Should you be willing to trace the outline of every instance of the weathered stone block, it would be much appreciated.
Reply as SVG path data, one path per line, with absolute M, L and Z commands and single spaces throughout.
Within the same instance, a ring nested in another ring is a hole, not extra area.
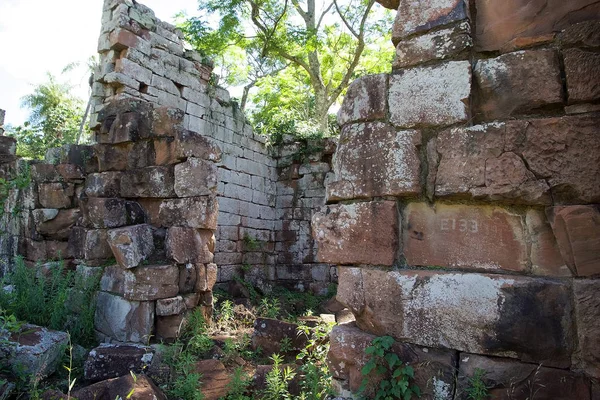
M 564 47 L 569 47 L 571 46 L 583 48 L 589 48 L 600 47 L 600 21 L 591 20 L 567 26 L 559 35 L 560 44 Z
M 176 315 L 180 314 L 186 310 L 186 306 L 184 300 L 182 296 L 176 296 L 176 297 L 161 299 L 157 300 L 156 305 L 156 316 L 167 316 Z
M 342 106 L 338 112 L 337 117 L 338 124 L 342 127 L 345 123 L 360 121 L 371 121 L 385 118 L 386 112 L 387 82 L 388 78 L 387 74 L 372 75 L 364 76 L 353 81 L 348 88 Z
M 319 262 L 335 264 L 360 264 L 383 265 L 391 266 L 396 259 L 398 248 L 399 217 L 396 203 L 391 201 L 378 201 L 373 202 L 359 203 L 345 205 L 335 205 L 327 206 L 313 216 L 312 223 L 313 236 L 318 245 L 318 257 Z
M 98 292 L 95 320 L 95 328 L 101 333 L 121 342 L 135 342 L 133 343 L 147 342 L 149 337 L 153 334 L 154 318 L 154 302 L 145 302 L 129 301 L 119 296 L 104 292 Z
M 392 29 L 392 40 L 395 46 L 402 38 L 416 33 L 427 31 L 438 26 L 446 25 L 453 22 L 463 20 L 469 18 L 467 3 L 463 0 L 428 0 L 416 2 L 409 0 L 400 0 L 397 14 Z
M 436 204 L 434 208 L 424 203 L 410 203 L 403 212 L 403 250 L 408 264 L 414 266 L 437 266 L 454 268 L 496 271 L 526 271 L 528 263 L 525 225 L 522 216 L 502 208 L 490 206 L 476 206 Z
M 123 171 L 127 169 L 128 155 L 134 145 L 131 143 L 123 143 L 125 144 L 113 145 L 115 146 L 109 145 L 98 144 L 94 146 L 95 153 L 98 159 L 98 169 L 100 172 L 109 171 Z
M 150 378 L 142 374 L 135 375 L 127 373 L 123 376 L 99 382 L 72 392 L 72 397 L 82 400 L 106 400 L 126 397 L 127 395 L 131 394 L 130 400 L 143 400 L 147 399 L 158 400 L 167 400 L 167 398 L 161 390 L 154 384 Z
M 51 164 L 32 164 L 30 168 L 31 176 L 32 180 L 39 183 L 46 182 L 57 182 L 62 181 L 62 177 L 59 175 L 55 165 Z
M 124 268 L 133 268 L 139 265 L 151 255 L 154 250 L 153 228 L 149 225 L 138 225 L 109 230 L 108 242 L 119 265 Z
M 174 315 L 166 316 L 158 316 L 156 319 L 156 336 L 161 339 L 165 341 L 170 342 L 179 337 L 182 328 L 185 323 L 186 317 L 185 313 L 183 314 Z
M 165 200 L 161 203 L 159 211 L 159 217 L 160 223 L 164 226 L 177 226 L 215 230 L 217 225 L 218 207 L 217 199 L 213 196 L 205 196 L 201 197 L 194 197 L 179 199 L 173 199 Z
M 48 209 L 38 209 L 32 211 L 32 214 L 37 232 L 49 239 L 56 240 L 67 240 L 69 236 L 71 228 L 75 225 L 80 216 L 80 212 L 79 209 L 68 209 L 64 210 Z
M 84 376 L 86 380 L 94 382 L 120 377 L 131 373 L 138 374 L 145 372 L 150 365 L 154 355 L 152 348 L 144 346 L 131 344 L 110 344 L 104 343 L 90 351 L 84 365 Z
M 72 207 L 73 203 L 73 197 L 75 193 L 74 185 L 70 183 L 41 183 L 38 185 L 39 201 L 43 208 L 50 208 L 63 209 Z
M 101 290 L 117 294 L 129 300 L 136 301 L 149 301 L 176 296 L 179 290 L 178 286 L 179 276 L 178 267 L 174 265 L 148 265 L 129 270 L 126 270 L 118 266 L 106 267 L 100 283 Z
M 547 215 L 563 258 L 571 269 L 576 272 L 578 276 L 590 276 L 600 274 L 600 206 L 579 206 L 553 207 L 546 210 Z
M 600 54 L 594 52 L 577 49 L 569 49 L 564 51 L 564 60 L 567 83 L 568 101 L 571 103 L 590 101 L 600 98 Z
M 216 192 L 217 186 L 217 168 L 215 163 L 211 161 L 206 161 L 201 159 L 190 157 L 183 163 L 175 165 L 174 170 L 174 190 L 178 197 L 188 197 L 208 195 Z
M 421 143 L 421 136 L 419 131 L 411 130 L 402 130 L 398 131 L 391 125 L 381 122 L 373 122 L 348 125 L 343 128 L 340 138 L 340 144 L 334 161 L 335 181 L 327 183 L 327 198 L 330 200 L 368 198 L 384 196 L 396 196 L 400 197 L 417 195 L 421 192 L 420 175 L 420 162 L 417 148 Z
M 275 353 L 280 353 L 281 342 L 287 337 L 291 339 L 291 351 L 299 351 L 307 346 L 308 339 L 305 335 L 299 334 L 298 328 L 298 324 L 267 318 L 257 318 L 254 323 L 254 330 L 252 334 L 252 347 L 255 349 L 259 347 L 263 350 L 263 354 L 268 355 Z
M 399 42 L 396 47 L 396 56 L 392 65 L 393 69 L 403 68 L 415 65 L 432 60 L 441 60 L 459 55 L 472 46 L 472 40 L 470 34 L 470 25 L 466 20 L 452 27 L 410 38 Z
M 214 161 L 216 162 L 221 160 L 221 149 L 214 143 L 210 139 L 206 137 L 204 132 L 195 132 L 191 130 L 182 130 L 175 135 L 176 139 L 176 153 L 181 158 L 194 157 L 206 160 Z
M 485 119 L 505 118 L 539 108 L 546 105 L 562 103 L 562 86 L 558 56 L 554 50 L 528 50 L 505 54 L 496 58 L 477 61 L 473 71 L 477 89 L 477 112 Z
M 397 355 L 405 363 L 414 367 L 415 372 L 414 383 L 420 388 L 423 398 L 438 399 L 451 399 L 455 384 L 454 367 L 458 355 L 455 351 L 421 347 L 412 344 L 395 342 L 390 351 Z M 364 377 L 361 372 L 362 368 L 366 365 L 371 357 L 364 352 L 377 336 L 362 331 L 353 324 L 344 324 L 333 327 L 330 337 L 330 348 L 327 361 L 335 379 L 343 380 L 347 386 L 343 388 L 354 394 L 358 393 Z M 378 382 L 377 377 L 372 373 L 365 395 L 372 396 Z
M 477 10 L 476 17 L 476 51 L 493 51 L 502 49 L 516 40 L 534 38 L 559 31 L 572 24 L 583 21 L 597 19 L 600 6 L 596 0 L 573 0 L 565 3 L 558 0 L 544 0 L 534 4 L 529 0 L 514 0 L 498 1 L 476 0 L 475 5 Z
M 481 354 L 518 358 L 525 362 L 532 362 L 562 368 L 570 367 L 574 343 L 571 291 L 570 284 L 562 281 L 518 276 L 448 273 L 437 271 L 388 271 L 342 267 L 338 267 L 339 283 L 337 299 L 352 311 L 360 328 L 375 335 L 390 335 L 399 340 L 420 345 L 440 347 Z
M 152 114 L 153 120 L 152 126 L 154 135 L 161 136 L 173 136 L 180 131 L 183 126 L 184 112 L 185 111 L 174 108 L 164 107 L 159 107 L 154 109 Z
M 13 157 L 16 153 L 16 139 L 11 137 L 6 136 L 2 136 L 2 133 L 0 133 L 0 154 L 5 155 L 13 155 Z M 3 125 L 1 124 L 0 124 L 1 127 Z
M 486 372 L 482 380 L 487 389 L 489 398 L 504 400 L 519 398 L 530 398 L 533 393 L 533 398 L 548 399 L 575 399 L 590 400 L 590 381 L 583 376 L 567 371 L 528 364 L 504 358 L 491 358 L 473 354 L 463 353 L 460 357 L 460 367 L 458 373 L 458 384 L 456 400 L 466 400 L 470 398 L 467 391 L 471 384 L 469 380 L 474 377 L 478 369 Z
M 574 274 L 563 259 L 551 227 L 546 217 L 542 211 L 532 209 L 527 211 L 526 216 L 526 222 L 529 238 L 531 242 L 530 254 L 531 264 L 531 272 L 535 275 L 558 276 L 563 276 L 568 277 Z
M 429 182 L 435 182 L 435 196 L 471 197 L 511 203 L 549 205 L 554 204 L 600 202 L 600 140 L 595 130 L 600 118 L 600 113 L 557 118 L 539 119 L 480 125 L 468 128 L 455 128 L 441 133 L 435 143 L 435 151 L 430 159 L 430 165 L 436 165 L 436 157 L 440 156 L 438 169 L 430 168 Z
M 175 196 L 174 185 L 174 174 L 172 166 L 159 166 L 155 167 L 149 167 L 130 171 L 126 171 L 121 180 L 121 195 L 124 197 L 170 197 Z
M 585 370 L 588 375 L 596 378 L 600 378 L 600 334 L 600 300 L 598 294 L 600 291 L 600 280 L 575 280 L 573 285 L 578 336 L 579 340 L 578 345 L 579 345 L 575 360 L 577 366 Z
M 208 263 L 212 262 L 215 243 L 213 232 L 208 230 L 199 230 L 194 228 L 182 227 L 170 227 L 167 232 L 166 242 L 167 256 L 173 259 L 180 264 L 191 263 Z
M 104 172 L 100 173 L 96 173 L 90 174 L 86 177 L 85 188 L 84 190 L 86 195 L 92 197 L 118 197 L 120 194 L 120 183 L 122 172 Z
M 109 37 L 110 48 L 113 50 L 118 51 L 124 50 L 131 47 L 136 49 L 141 52 L 147 55 L 151 53 L 150 45 L 149 41 L 145 40 L 131 32 L 123 29 L 115 29 L 114 31 L 110 32 Z
M 114 228 L 126 225 L 128 225 L 127 201 L 119 198 L 103 198 L 91 197 L 82 202 L 82 206 L 83 218 L 85 225 L 95 228 Z
M 410 128 L 417 126 L 444 126 L 468 120 L 469 100 L 471 88 L 471 67 L 469 61 L 452 61 L 431 67 L 419 67 L 403 70 L 390 76 L 389 81 L 389 96 L 390 122 L 399 127 Z
M 81 167 L 77 165 L 73 164 L 60 164 L 55 167 L 60 176 L 66 181 L 70 181 L 81 182 L 81 180 L 85 179 L 85 176 Z
M 194 289 L 197 292 L 204 292 L 212 290 L 217 280 L 217 275 L 218 271 L 217 264 L 205 264 L 207 265 L 200 264 L 196 265 L 196 269 L 197 275 L 196 281 Z

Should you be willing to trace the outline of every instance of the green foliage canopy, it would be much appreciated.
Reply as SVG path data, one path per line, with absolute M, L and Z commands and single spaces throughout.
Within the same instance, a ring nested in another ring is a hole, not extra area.
M 52 74 L 48 73 L 46 82 L 36 85 L 32 93 L 22 98 L 22 106 L 31 110 L 28 120 L 21 126 L 7 128 L 7 135 L 17 138 L 17 154 L 22 157 L 38 159 L 43 158 L 47 149 L 70 143 L 75 143 L 84 111 L 82 101 L 70 93 L 72 88 L 69 84 L 59 82 Z
M 389 38 L 392 15 L 371 0 L 199 0 L 200 17 L 187 18 L 181 25 L 188 41 L 199 50 L 216 61 L 226 85 L 245 86 L 241 103 L 243 110 L 249 102 L 252 117 L 259 131 L 268 134 L 271 129 L 280 130 L 290 126 L 290 121 L 300 122 L 296 128 L 304 123 L 325 134 L 328 128 L 328 113 L 331 107 L 343 94 L 351 81 L 367 73 L 379 73 L 389 68 L 394 51 Z M 211 26 L 209 22 L 217 18 L 218 26 Z

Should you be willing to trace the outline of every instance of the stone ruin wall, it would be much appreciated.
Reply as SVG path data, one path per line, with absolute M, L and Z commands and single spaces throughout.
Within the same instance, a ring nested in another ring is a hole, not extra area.
M 352 83 L 337 118 L 343 129 L 334 158 L 334 177 L 327 182 L 327 205 L 313 217 L 313 233 L 318 243 L 318 260 L 338 265 L 339 284 L 337 299 L 353 312 L 357 323 L 336 326 L 332 333 L 329 360 L 338 392 L 347 396 L 358 391 L 362 381 L 361 370 L 369 358 L 363 352 L 375 336 L 389 335 L 398 340 L 392 350 L 417 370 L 415 380 L 427 399 L 466 399 L 469 380 L 478 368 L 487 372 L 484 380 L 493 399 L 600 399 L 600 253 L 600 1 L 531 1 L 402 0 L 386 4 L 398 10 L 392 33 L 397 53 L 391 73 L 364 77 Z
M 153 334 L 166 340 L 174 337 L 187 310 L 200 305 L 208 312 L 212 304 L 211 290 L 215 284 L 223 288 L 238 275 L 267 291 L 276 285 L 324 294 L 337 277 L 335 267 L 315 262 L 316 248 L 309 228 L 313 210 L 325 203 L 325 175 L 329 172 L 335 141 L 309 144 L 318 149 L 303 159 L 297 157 L 304 144 L 288 139 L 279 147 L 268 148 L 264 137 L 253 134 L 249 124 L 224 90 L 210 83 L 212 68 L 197 54 L 184 48 L 177 29 L 157 19 L 151 10 L 135 1 L 105 1 L 99 45 L 100 63 L 92 89 L 92 124 L 97 145 L 71 146 L 49 150 L 44 161 L 26 162 L 15 157 L 16 144 L 13 138 L 0 136 L 0 177 L 11 180 L 29 170 L 30 186 L 12 189 L 4 206 L 0 247 L 5 274 L 18 254 L 30 265 L 43 261 L 45 269 L 54 267 L 50 260 L 64 259 L 68 267 L 90 278 L 104 270 L 95 324 L 100 335 L 108 340 L 141 342 Z

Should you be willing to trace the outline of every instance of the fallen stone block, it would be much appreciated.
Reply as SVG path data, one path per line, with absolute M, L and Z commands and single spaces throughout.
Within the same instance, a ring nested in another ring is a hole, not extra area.
M 343 205 L 342 204 L 327 206 L 314 214 L 312 221 L 313 236 L 319 247 L 317 258 L 319 262 L 335 264 L 351 264 L 392 265 L 396 259 L 398 248 L 399 217 L 396 203 L 389 201 L 376 201 Z
M 152 254 L 155 248 L 153 238 L 153 228 L 149 225 L 143 224 L 110 230 L 108 236 L 108 242 L 119 265 L 124 268 L 133 268 L 138 266 Z
M 395 342 L 391 349 L 391 353 L 396 354 L 403 363 L 410 365 L 414 368 L 415 374 L 414 379 L 410 384 L 415 384 L 420 388 L 423 398 L 440 399 L 451 399 L 455 384 L 455 366 L 458 355 L 456 351 L 424 347 L 402 342 Z M 343 389 L 351 393 L 358 394 L 364 377 L 361 372 L 371 357 L 365 353 L 366 348 L 371 346 L 372 342 L 377 336 L 362 331 L 353 324 L 344 324 L 333 327 L 330 337 L 330 348 L 327 361 L 334 378 L 344 381 L 345 385 Z M 368 379 L 367 391 L 363 395 L 372 396 L 377 389 L 380 379 L 373 373 Z
M 471 384 L 468 380 L 473 378 L 477 372 L 482 373 L 481 381 L 487 388 L 488 397 L 495 399 L 537 398 L 542 399 L 576 399 L 587 400 L 591 399 L 590 394 L 591 382 L 586 377 L 564 370 L 543 367 L 542 365 L 528 364 L 505 358 L 492 358 L 474 354 L 461 353 L 459 359 L 458 381 L 456 399 L 463 400 L 469 399 L 468 390 Z
M 231 380 L 231 378 L 227 372 L 222 362 L 218 360 L 203 360 L 196 363 L 194 368 L 195 372 L 201 374 L 203 383 L 201 387 L 202 392 L 205 397 L 205 400 L 217 400 L 227 395 L 229 390 L 228 386 Z
M 130 344 L 102 344 L 90 351 L 83 367 L 84 373 L 84 378 L 89 381 L 96 382 L 119 377 L 133 373 L 137 375 L 143 373 L 150 365 L 152 361 L 154 353 L 153 348 L 140 345 Z
M 304 335 L 298 333 L 298 324 L 286 322 L 274 319 L 266 318 L 257 318 L 254 323 L 254 330 L 252 334 L 252 347 L 255 349 L 259 347 L 262 349 L 264 355 L 270 355 L 275 353 L 279 354 L 283 353 L 281 350 L 281 343 L 288 338 L 290 339 L 290 346 L 289 353 L 296 353 L 303 349 L 308 344 L 308 338 Z
M 351 310 L 355 316 L 357 324 L 362 330 L 378 335 L 390 335 L 400 340 L 424 346 L 433 346 L 504 357 L 517 358 L 524 362 L 541 363 L 547 366 L 567 368 L 571 365 L 571 357 L 575 348 L 570 283 L 557 280 L 508 275 L 491 275 L 434 271 L 388 271 L 343 267 L 339 267 L 339 282 L 337 299 Z M 519 321 L 518 325 L 514 323 L 516 317 Z
M 161 390 L 148 378 L 144 375 L 140 374 L 133 377 L 130 373 L 124 376 L 99 382 L 73 392 L 71 397 L 81 400 L 114 400 L 118 398 L 126 399 L 128 396 L 130 400 L 167 400 L 167 398 Z
M 154 324 L 154 302 L 145 302 L 129 301 L 119 296 L 104 292 L 98 292 L 95 320 L 95 326 L 96 330 L 109 337 L 118 341 L 138 343 L 148 341 L 153 332 Z

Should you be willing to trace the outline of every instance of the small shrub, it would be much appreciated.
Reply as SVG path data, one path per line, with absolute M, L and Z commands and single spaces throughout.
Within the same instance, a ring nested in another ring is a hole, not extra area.
M 395 399 L 410 400 L 414 394 L 420 398 L 420 388 L 414 384 L 410 385 L 410 381 L 414 379 L 414 371 L 412 367 L 404 364 L 395 353 L 389 351 L 394 343 L 394 338 L 387 336 L 375 338 L 372 342 L 372 345 L 366 348 L 365 353 L 372 357 L 363 368 L 361 372 L 364 377 L 359 392 L 362 393 L 366 390 L 368 382 L 367 376 L 374 373 L 381 377 L 374 399 L 379 400 Z
M 483 380 L 486 374 L 485 370 L 478 368 L 474 370 L 474 375 L 468 379 L 469 385 L 466 390 L 467 398 L 473 400 L 484 400 L 489 398 L 488 388 Z
M 301 382 L 302 391 L 300 397 L 302 400 L 322 400 L 327 398 L 332 392 L 332 388 L 331 383 L 332 377 L 326 361 L 329 348 L 329 341 L 327 340 L 334 324 L 328 324 L 322 323 L 313 328 L 303 325 L 298 326 L 298 335 L 307 335 L 308 339 L 307 345 L 303 348 L 296 358 L 302 362 L 300 368 L 303 378 Z
M 263 400 L 290 400 L 294 397 L 288 392 L 288 386 L 290 382 L 295 376 L 295 374 L 289 366 L 281 369 L 281 365 L 283 361 L 283 357 L 275 353 L 270 359 L 274 362 L 272 368 L 266 375 L 266 387 L 263 393 Z
M 281 308 L 279 300 L 276 298 L 263 298 L 261 301 L 257 311 L 259 315 L 268 318 L 276 318 L 279 316 Z
M 227 387 L 228 393 L 222 400 L 250 400 L 253 398 L 247 395 L 249 387 L 251 383 L 251 378 L 247 376 L 242 367 L 237 367 L 235 370 L 230 382 Z

